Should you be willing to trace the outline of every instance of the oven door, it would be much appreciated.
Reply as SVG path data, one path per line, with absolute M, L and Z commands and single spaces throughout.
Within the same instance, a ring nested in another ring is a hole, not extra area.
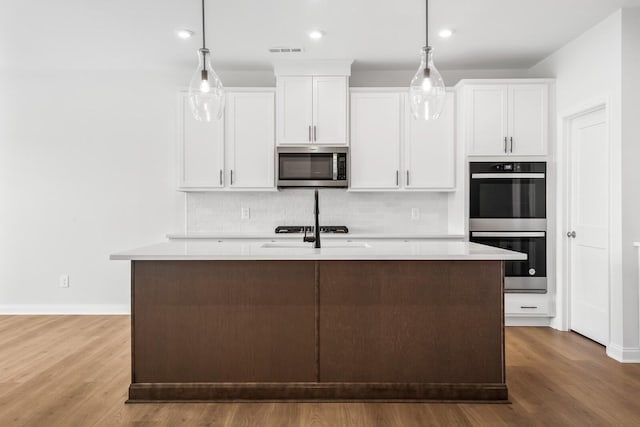
M 516 218 L 525 218 L 542 219 L 546 218 L 546 189 L 544 173 L 472 173 L 470 187 L 470 219 Z
M 471 232 L 470 241 L 495 247 L 524 253 L 528 256 L 526 260 L 505 261 L 505 292 L 515 292 L 546 293 L 547 289 L 546 258 L 546 232 L 486 232 Z

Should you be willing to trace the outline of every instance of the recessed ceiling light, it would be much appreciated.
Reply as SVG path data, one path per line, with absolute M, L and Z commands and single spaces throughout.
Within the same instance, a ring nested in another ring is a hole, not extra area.
M 313 40 L 317 40 L 321 39 L 324 35 L 324 32 L 321 30 L 313 30 L 308 33 L 309 38 L 310 38 Z
M 439 32 L 439 36 L 442 38 L 446 38 L 444 39 L 451 37 L 454 32 L 453 30 L 449 29 L 443 29 Z
M 194 31 L 188 29 L 182 28 L 180 28 L 175 30 L 175 34 L 180 38 L 183 39 L 187 39 L 191 38 L 194 34 Z

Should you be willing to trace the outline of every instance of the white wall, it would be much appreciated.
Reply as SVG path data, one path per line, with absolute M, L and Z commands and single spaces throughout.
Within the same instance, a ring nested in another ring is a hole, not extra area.
M 637 233 L 638 216 L 637 195 L 633 201 L 623 201 L 625 197 L 631 197 L 626 186 L 639 185 L 637 172 L 629 166 L 632 162 L 625 152 L 632 155 L 637 146 L 638 135 L 630 127 L 623 137 L 623 118 L 635 115 L 637 121 L 637 110 L 628 109 L 633 103 L 637 109 L 636 101 L 633 97 L 633 87 L 622 79 L 625 59 L 632 47 L 623 49 L 623 28 L 631 25 L 623 24 L 631 10 L 619 10 L 530 69 L 529 77 L 556 77 L 558 119 L 575 110 L 601 99 L 608 99 L 610 158 L 609 167 L 611 171 L 609 204 L 610 226 L 610 310 L 611 314 L 609 354 L 621 360 L 624 352 L 628 360 L 638 349 L 638 310 L 637 279 L 628 264 L 629 260 L 635 261 L 630 242 L 640 237 Z M 552 324 L 559 329 L 567 329 L 567 307 L 564 262 L 558 262 L 558 289 L 557 300 L 558 316 Z M 565 207 L 561 191 L 557 202 L 558 218 L 563 218 Z M 558 165 L 562 165 L 562 129 L 558 130 Z M 559 220 L 559 248 L 566 244 L 564 239 L 565 225 Z M 627 29 L 629 47 L 634 43 L 637 50 L 638 37 Z M 562 173 L 558 175 L 560 188 L 565 182 Z M 630 68 L 624 71 L 631 77 L 634 73 Z M 627 102 L 623 105 L 623 93 L 625 98 Z
M 623 9 L 622 18 L 622 145 L 621 149 L 622 167 L 621 173 L 622 191 L 621 197 L 622 203 L 622 231 L 622 256 L 624 292 L 623 299 L 625 317 L 624 340 L 625 346 L 638 349 L 636 356 L 640 363 L 640 343 L 639 282 L 637 262 L 637 251 L 631 242 L 640 241 L 640 168 L 638 164 L 640 157 L 640 8 L 633 9 Z
M 182 74 L 129 70 L 53 70 L 45 68 L 34 70 L 0 70 L 0 312 L 127 312 L 129 303 L 129 263 L 108 261 L 109 253 L 163 239 L 165 232 L 181 224 L 180 195 L 174 191 L 173 173 L 174 159 L 175 88 L 185 79 Z M 58 277 L 64 273 L 70 274 L 70 287 L 65 289 L 58 287 Z

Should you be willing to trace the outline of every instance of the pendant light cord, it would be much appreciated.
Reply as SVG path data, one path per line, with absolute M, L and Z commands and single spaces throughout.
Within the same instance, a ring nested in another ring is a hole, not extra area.
M 202 0 L 202 44 L 204 50 L 206 48 L 205 39 L 205 0 Z
M 429 46 L 429 36 L 428 32 L 429 22 L 428 18 L 429 14 L 429 4 L 428 0 L 425 1 L 426 4 L 425 9 L 425 46 Z

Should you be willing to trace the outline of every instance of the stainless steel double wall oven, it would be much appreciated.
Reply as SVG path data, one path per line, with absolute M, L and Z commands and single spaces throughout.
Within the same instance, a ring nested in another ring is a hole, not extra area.
M 506 261 L 505 266 L 505 292 L 536 293 L 547 293 L 547 239 L 546 196 L 546 162 L 470 162 L 470 184 L 469 225 L 471 241 L 501 248 L 527 253 L 529 259 L 522 261 Z

